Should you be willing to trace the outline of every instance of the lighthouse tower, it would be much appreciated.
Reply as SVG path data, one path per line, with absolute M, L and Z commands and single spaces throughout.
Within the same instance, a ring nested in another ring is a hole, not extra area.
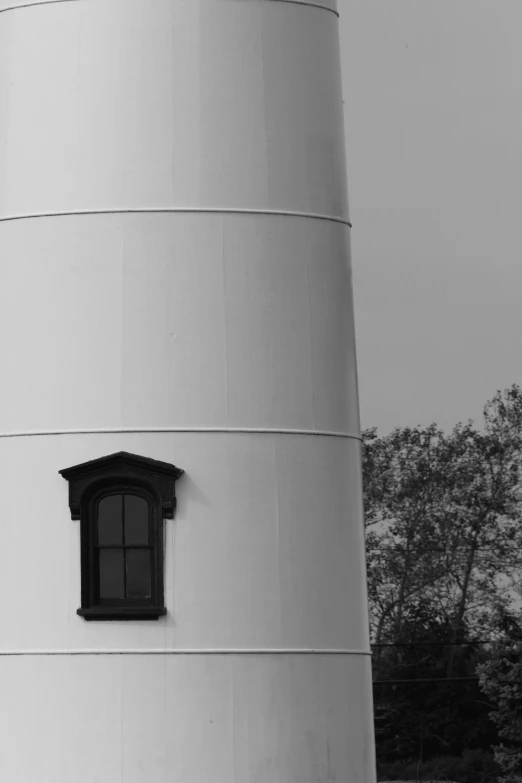
M 0 779 L 8 783 L 369 783 L 375 780 L 357 395 L 337 10 L 334 0 L 0 0 Z

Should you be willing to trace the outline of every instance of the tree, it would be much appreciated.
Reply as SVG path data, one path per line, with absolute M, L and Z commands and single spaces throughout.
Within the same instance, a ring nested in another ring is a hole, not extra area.
M 374 428 L 363 433 L 363 471 L 371 631 L 376 644 L 400 640 L 406 611 L 410 611 L 421 602 L 447 628 L 449 645 L 446 660 L 446 677 L 453 677 L 457 641 L 464 624 L 472 635 L 493 637 L 499 633 L 499 620 L 513 604 L 514 591 L 522 573 L 522 541 L 520 471 L 522 456 L 522 392 L 518 386 L 498 393 L 484 408 L 484 428 L 480 431 L 470 422 L 458 425 L 448 436 L 436 426 L 396 429 L 389 435 L 379 438 Z
M 495 663 L 488 680 L 493 703 L 488 702 L 475 679 L 457 680 L 444 678 L 474 677 L 478 665 L 489 666 L 492 646 L 467 644 L 470 639 L 500 639 L 516 630 L 522 571 L 521 475 L 522 448 L 522 392 L 518 386 L 499 392 L 486 404 L 481 430 L 471 422 L 460 424 L 447 435 L 434 424 L 425 428 L 399 428 L 381 438 L 375 428 L 363 432 L 363 471 L 371 634 L 373 643 L 374 697 L 378 763 L 396 764 L 405 759 L 413 763 L 440 763 L 444 754 L 450 764 L 464 765 L 459 775 L 468 781 L 483 780 L 494 780 L 500 769 L 485 750 L 493 745 L 508 783 L 520 783 L 520 724 L 514 720 L 514 711 L 522 711 L 514 678 L 522 679 L 520 668 L 512 668 L 509 675 Z M 498 724 L 508 745 L 495 746 L 499 737 L 488 714 L 497 706 Z
M 495 622 L 513 602 L 513 588 L 519 583 L 522 560 L 521 490 L 519 477 L 522 455 L 522 394 L 519 387 L 515 386 L 498 393 L 484 407 L 484 429 L 479 433 L 471 423 L 456 426 L 451 436 L 455 451 L 455 486 L 451 537 L 463 552 L 461 567 L 452 569 L 451 576 L 457 586 L 450 641 L 454 642 L 466 614 L 474 619 L 477 631 L 483 634 L 497 630 Z M 448 655 L 447 676 L 451 676 L 453 671 L 453 654 Z
M 394 430 L 389 436 L 379 438 L 375 429 L 364 431 L 363 436 L 363 470 L 368 576 L 372 633 L 377 644 L 400 636 L 406 605 L 412 605 L 424 594 L 427 588 L 445 575 L 447 568 L 443 558 L 432 554 L 440 550 L 436 527 L 436 515 L 444 507 L 444 488 L 448 478 L 443 433 L 434 424 L 424 430 L 407 428 Z

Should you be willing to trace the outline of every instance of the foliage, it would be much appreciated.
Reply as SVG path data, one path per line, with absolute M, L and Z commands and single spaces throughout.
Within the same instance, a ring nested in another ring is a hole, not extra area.
M 413 769 L 384 775 L 392 778 L 415 779 L 414 767 L 421 763 L 426 772 L 437 771 L 436 760 L 446 759 L 444 773 L 449 779 L 488 783 L 503 771 L 505 783 L 521 783 L 522 696 L 511 676 L 522 677 L 520 668 L 507 672 L 504 658 L 492 660 L 492 645 L 462 644 L 474 639 L 502 640 L 519 627 L 522 568 L 522 389 L 515 386 L 498 393 L 485 406 L 481 430 L 471 422 L 457 425 L 448 435 L 436 426 L 397 429 L 381 438 L 375 428 L 363 432 L 363 472 L 371 635 L 374 646 L 373 664 L 374 680 L 400 680 L 399 684 L 374 684 L 375 724 L 379 770 L 409 758 Z M 402 682 L 408 680 L 474 677 L 478 668 L 484 681 Z M 495 762 L 487 751 L 503 737 L 507 744 L 495 747 Z M 471 753 L 475 761 L 474 773 L 469 772 Z M 513 711 L 520 711 L 517 723 Z
M 499 739 L 496 730 L 488 718 L 491 705 L 486 701 L 475 680 L 452 682 L 442 681 L 445 675 L 444 642 L 449 629 L 429 616 L 416 615 L 408 618 L 403 628 L 402 644 L 401 648 L 386 648 L 373 665 L 374 687 L 374 713 L 378 763 L 398 761 L 410 757 L 422 762 L 444 755 L 458 756 L 466 750 L 486 748 Z M 487 653 L 471 644 L 457 648 L 455 659 L 456 674 L 461 677 L 473 677 L 477 663 L 486 659 Z M 406 638 L 407 631 L 412 644 L 408 646 Z M 419 646 L 419 642 L 431 642 L 425 646 Z M 425 682 L 434 678 L 441 682 Z M 385 680 L 394 680 L 389 685 Z
M 418 761 L 408 760 L 381 764 L 378 768 L 378 779 L 382 781 L 405 780 L 416 781 L 420 779 L 424 781 L 436 780 L 440 781 L 449 780 L 461 783 L 496 783 L 499 769 L 491 754 L 481 750 L 467 750 L 460 756 L 441 756 L 433 759 L 419 767 Z
M 495 759 L 502 770 L 502 777 L 498 777 L 499 783 L 522 783 L 522 633 L 519 633 L 519 638 L 504 644 L 490 660 L 478 666 L 480 685 L 485 694 L 495 703 L 496 709 L 489 715 L 498 728 L 498 735 L 507 742 L 494 746 Z
M 522 542 L 520 470 L 522 466 L 522 391 L 516 386 L 496 395 L 484 408 L 484 428 L 480 431 L 471 423 L 457 425 L 448 436 L 436 426 L 397 429 L 381 438 L 374 428 L 363 433 L 363 471 L 371 632 L 376 645 L 400 639 L 407 612 L 421 605 L 430 607 L 431 615 L 449 627 L 447 641 L 456 642 L 465 621 L 469 633 L 476 638 L 498 636 L 500 619 L 512 609 L 522 572 Z M 446 676 L 453 676 L 455 648 L 449 647 L 446 657 Z

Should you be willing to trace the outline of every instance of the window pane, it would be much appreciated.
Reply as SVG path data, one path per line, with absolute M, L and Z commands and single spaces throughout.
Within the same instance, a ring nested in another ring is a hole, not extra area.
M 126 552 L 126 569 L 127 591 L 127 598 L 131 599 L 146 599 L 151 597 L 151 553 L 149 549 L 128 549 Z
M 109 545 L 122 545 L 122 495 L 111 495 L 102 499 L 98 505 L 98 543 L 100 546 Z
M 122 599 L 125 597 L 124 592 L 124 567 L 123 550 L 117 549 L 101 549 L 99 552 L 99 572 L 100 576 L 99 593 L 100 599 Z
M 147 501 L 142 497 L 125 493 L 124 498 L 125 520 L 125 545 L 147 545 L 149 542 L 149 509 Z

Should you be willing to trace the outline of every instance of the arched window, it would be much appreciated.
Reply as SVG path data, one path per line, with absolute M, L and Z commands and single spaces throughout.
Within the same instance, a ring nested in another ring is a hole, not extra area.
M 69 503 L 73 519 L 80 519 L 81 531 L 81 563 L 82 601 L 78 613 L 86 619 L 156 619 L 165 613 L 163 579 L 163 517 L 173 518 L 175 504 L 174 483 L 183 472 L 173 465 L 122 452 L 59 471 L 69 482 Z

